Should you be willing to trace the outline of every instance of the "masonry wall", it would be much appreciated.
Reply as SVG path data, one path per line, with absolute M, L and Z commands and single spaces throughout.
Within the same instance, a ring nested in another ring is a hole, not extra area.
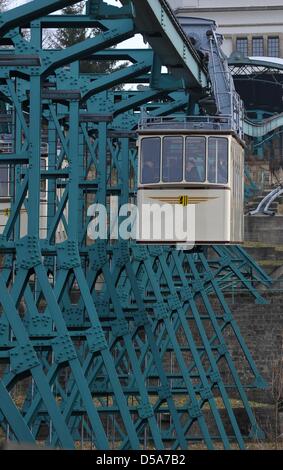
M 283 244 L 283 216 L 270 217 L 268 216 L 245 216 L 245 241 L 252 241 L 269 244 Z
M 273 293 L 265 295 L 269 303 L 268 305 L 258 305 L 250 302 L 242 296 L 241 298 L 242 302 L 231 306 L 234 316 L 258 369 L 268 384 L 268 390 L 249 390 L 248 396 L 252 403 L 256 417 L 261 427 L 265 432 L 270 441 L 274 441 L 275 435 L 280 435 L 283 431 L 283 395 L 279 398 L 276 391 L 276 384 L 274 380 L 280 380 L 280 374 L 278 364 L 281 360 L 281 375 L 283 371 L 282 365 L 283 355 L 283 292 Z M 243 383 L 250 383 L 252 378 L 249 369 L 237 342 L 234 336 L 230 335 L 228 343 L 236 366 Z M 279 406 L 279 412 L 276 432 L 276 414 L 275 416 L 276 402 Z
M 231 304 L 231 309 L 247 345 L 258 368 L 271 387 L 272 377 L 272 365 L 282 357 L 283 351 L 283 292 L 266 294 L 265 296 L 269 303 L 268 305 L 258 305 L 248 300 L 247 298 L 245 303 L 245 296 L 241 296 L 242 303 Z M 249 380 L 251 377 L 248 371 L 237 342 L 231 333 L 228 343 L 238 370 L 244 381 Z M 272 401 L 271 390 L 265 394 L 266 400 Z

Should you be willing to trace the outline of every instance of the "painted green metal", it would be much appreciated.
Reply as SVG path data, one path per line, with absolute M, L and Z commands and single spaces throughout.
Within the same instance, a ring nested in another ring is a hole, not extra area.
M 262 60 L 251 57 L 245 57 L 241 55 L 237 53 L 230 57 L 228 61 L 229 65 L 234 73 L 238 68 L 237 74 L 241 74 L 245 73 L 249 75 L 253 73 L 262 73 L 268 70 L 282 71 L 283 69 L 282 59 L 275 60 L 277 59 L 271 58 L 267 60 L 262 59 Z
M 181 76 L 191 88 L 204 88 L 208 86 L 208 79 L 206 69 L 206 65 L 194 48 L 190 40 L 185 34 L 174 16 L 167 2 L 163 0 L 148 0 L 142 4 L 137 0 L 133 0 L 134 16 L 137 26 L 143 33 L 145 37 L 157 53 L 161 60 L 163 65 L 167 66 L 173 73 L 177 73 L 177 76 Z
M 258 138 L 263 137 L 274 131 L 283 127 L 283 114 L 279 114 L 271 117 L 260 122 L 255 122 L 246 120 L 244 126 L 244 133 L 248 136 L 250 136 L 254 138 Z
M 8 31 L 15 27 L 22 27 L 27 25 L 31 21 L 38 18 L 43 15 L 51 13 L 61 8 L 77 3 L 77 0 L 40 0 L 40 2 L 33 1 L 13 9 L 9 9 L 5 12 L 1 14 L 1 35 L 5 35 Z
M 88 209 L 93 202 L 107 205 L 111 196 L 118 196 L 118 207 L 135 199 L 137 159 L 136 128 L 141 112 L 147 112 L 154 117 L 175 113 L 185 113 L 189 105 L 189 93 L 206 86 L 206 72 L 192 46 L 184 36 L 166 2 L 146 1 L 147 21 L 163 33 L 161 45 L 170 44 L 175 50 L 174 60 L 182 62 L 184 77 L 161 73 L 161 65 L 168 65 L 166 57 L 159 56 L 160 43 L 153 50 L 129 51 L 106 49 L 139 31 L 138 2 L 125 2 L 124 8 L 110 7 L 100 1 L 89 1 L 87 14 L 67 19 L 79 26 L 102 25 L 103 32 L 91 39 L 62 51 L 42 50 L 41 30 L 48 25 L 62 27 L 66 25 L 66 18 L 49 14 L 71 2 L 35 0 L 24 6 L 2 15 L 1 32 L 12 44 L 8 65 L 3 65 L 0 89 L 12 112 L 6 115 L 11 129 L 8 149 L 0 154 L 0 169 L 9 164 L 10 195 L 1 204 L 0 271 L 0 438 L 28 442 L 42 442 L 53 447 L 109 449 L 165 448 L 186 449 L 197 441 L 210 450 L 219 445 L 228 450 L 234 442 L 241 450 L 247 437 L 263 437 L 247 398 L 247 389 L 266 387 L 251 356 L 232 314 L 226 294 L 233 288 L 247 293 L 259 303 L 266 302 L 253 283 L 270 285 L 269 279 L 241 247 L 196 247 L 192 253 L 173 248 L 136 246 L 134 242 L 100 240 L 93 243 L 88 237 L 87 228 L 92 219 Z M 80 74 L 78 61 L 87 57 L 102 60 L 111 57 L 127 59 L 131 65 L 107 75 Z M 252 381 L 242 384 L 225 336 L 226 328 L 241 350 Z M 244 434 L 229 397 L 232 388 L 248 415 L 249 429 Z M 113 90 L 112 86 L 130 81 L 150 84 L 143 91 Z M 31 40 L 25 40 L 20 33 L 19 26 L 31 26 Z M 223 403 L 230 429 L 223 424 L 219 401 Z M 0 60 L 7 60 L 7 50 L 1 49 Z M 125 221 L 127 215 L 120 215 L 120 222 Z

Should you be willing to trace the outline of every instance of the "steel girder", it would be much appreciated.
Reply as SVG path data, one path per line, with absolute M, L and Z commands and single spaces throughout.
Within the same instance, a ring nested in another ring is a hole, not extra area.
M 258 303 L 266 302 L 254 286 L 271 281 L 242 248 L 217 246 L 185 252 L 170 248 L 136 246 L 133 242 L 117 241 L 111 244 L 101 240 L 94 243 L 88 238 L 89 206 L 94 202 L 108 205 L 110 196 L 118 196 L 118 206 L 133 200 L 135 193 L 137 152 L 135 148 L 137 113 L 142 105 L 154 116 L 178 112 L 188 106 L 189 98 L 172 75 L 161 76 L 153 51 L 123 51 L 133 65 L 107 76 L 80 75 L 77 60 L 84 59 L 91 51 L 98 59 L 113 53 L 105 49 L 135 32 L 134 18 L 128 14 L 121 22 L 121 9 L 111 7 L 111 20 L 103 21 L 104 4 L 92 1 L 91 17 L 83 15 L 73 20 L 82 25 L 103 22 L 103 32 L 94 38 L 64 51 L 43 51 L 41 45 L 41 29 L 54 18 L 43 16 L 71 2 L 36 0 L 26 6 L 3 15 L 2 30 L 13 46 L 7 64 L 2 68 L 0 91 L 10 110 L 5 117 L 9 129 L 8 144 L 0 155 L 0 169 L 8 166 L 9 196 L 1 205 L 0 340 L 0 419 L 1 437 L 18 441 L 44 443 L 53 447 L 109 449 L 164 448 L 185 449 L 197 442 L 210 449 L 219 446 L 228 449 L 233 445 L 244 448 L 244 438 L 262 436 L 247 397 L 247 387 L 262 388 L 266 386 L 258 371 L 235 321 L 225 293 L 234 289 L 248 292 Z M 235 366 L 227 341 L 226 332 L 237 341 L 247 367 L 249 382 L 243 382 Z M 243 434 L 229 394 L 233 389 L 248 417 L 248 433 Z M 151 86 L 143 91 L 114 91 L 113 85 L 134 79 L 143 81 L 145 76 Z M 22 38 L 14 20 L 20 13 L 23 26 L 31 22 L 31 42 Z M 7 60 L 7 50 L 1 50 L 0 60 Z M 223 423 L 223 414 L 227 415 L 228 425 Z

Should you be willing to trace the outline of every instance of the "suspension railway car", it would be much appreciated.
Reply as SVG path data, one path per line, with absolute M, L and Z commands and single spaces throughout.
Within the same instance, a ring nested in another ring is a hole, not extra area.
M 145 215 L 144 207 L 154 204 L 161 206 L 167 205 L 184 207 L 194 205 L 194 240 L 185 239 L 182 241 L 200 244 L 224 244 L 241 243 L 243 239 L 244 160 L 244 142 L 238 137 L 238 133 L 231 131 L 230 122 L 215 118 L 204 123 L 196 122 L 172 122 L 161 119 L 157 121 L 150 121 L 140 126 L 138 144 L 139 153 L 138 190 L 138 200 L 139 228 L 137 238 L 138 243 L 170 243 L 181 242 L 173 235 L 172 239 L 153 239 L 149 232 L 144 235 L 141 228 L 148 223 L 148 211 Z M 179 220 L 174 219 L 171 224 L 178 225 Z

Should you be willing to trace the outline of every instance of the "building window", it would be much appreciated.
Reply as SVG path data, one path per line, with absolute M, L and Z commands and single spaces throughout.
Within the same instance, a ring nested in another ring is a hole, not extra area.
M 208 142 L 208 180 L 210 183 L 227 184 L 228 182 L 228 140 L 225 138 L 221 138 L 209 137 Z
M 279 43 L 279 37 L 269 37 L 268 40 L 268 56 L 271 57 L 278 57 L 280 56 Z
M 179 182 L 183 180 L 183 137 L 171 137 L 164 137 L 163 141 L 162 152 L 162 178 L 164 182 Z
M 263 37 L 254 37 L 252 40 L 252 52 L 253 56 L 264 56 L 264 42 Z
M 185 177 L 186 181 L 191 182 L 204 182 L 206 178 L 205 172 L 206 172 L 206 137 L 187 137 L 186 140 L 186 154 L 185 173 Z
M 248 56 L 248 39 L 246 38 L 237 38 L 236 43 L 236 48 L 237 52 L 244 56 Z
M 141 183 L 144 184 L 158 183 L 160 180 L 160 171 L 161 149 L 161 139 L 153 137 L 154 138 L 146 138 L 142 139 L 141 148 Z

